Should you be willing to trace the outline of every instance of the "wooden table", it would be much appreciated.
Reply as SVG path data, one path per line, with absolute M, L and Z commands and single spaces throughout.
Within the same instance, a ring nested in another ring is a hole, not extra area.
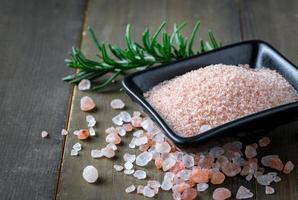
M 121 163 L 121 157 L 125 152 L 138 153 L 138 150 L 128 149 L 129 136 L 125 138 L 115 159 L 103 159 L 95 160 L 90 157 L 90 149 L 104 147 L 104 129 L 112 125 L 111 117 L 118 113 L 110 108 L 109 103 L 115 97 L 123 99 L 126 103 L 128 112 L 137 108 L 125 94 L 118 89 L 102 93 L 82 92 L 61 81 L 61 77 L 69 73 L 63 62 L 72 45 L 79 46 L 88 56 L 93 57 L 96 51 L 89 38 L 82 33 L 88 25 L 92 26 L 100 39 L 122 45 L 124 44 L 122 36 L 127 23 L 132 24 L 133 36 L 136 40 L 145 27 L 155 29 L 164 18 L 170 25 L 176 22 L 187 21 L 189 25 L 185 29 L 185 33 L 189 34 L 192 26 L 198 18 L 202 21 L 202 30 L 212 29 L 218 38 L 224 38 L 224 44 L 250 39 L 262 39 L 272 44 L 292 61 L 298 63 L 298 46 L 296 39 L 298 32 L 298 1 L 292 0 L 283 1 L 275 0 L 167 0 L 130 0 L 124 1 L 92 0 L 40 1 L 36 0 L 26 1 L 1 1 L 0 14 L 0 58 L 1 62 L 0 73 L 0 192 L 1 199 L 84 199 L 147 199 L 139 195 L 125 193 L 124 189 L 131 184 L 145 184 L 145 181 L 137 181 L 131 176 L 126 176 L 121 173 L 116 173 L 112 168 L 115 163 Z M 97 136 L 86 142 L 82 142 L 83 148 L 78 157 L 70 157 L 71 146 L 78 141 L 72 134 L 64 138 L 60 134 L 61 129 L 65 127 L 70 131 L 86 127 L 85 114 L 79 110 L 79 100 L 84 95 L 88 95 L 95 99 L 98 109 L 94 114 L 98 122 L 96 129 Z M 251 189 L 255 195 L 253 199 L 298 199 L 297 167 L 290 176 L 282 176 L 283 182 L 274 185 L 277 194 L 269 196 L 264 195 L 264 188 L 253 182 L 245 182 L 242 177 L 228 178 L 224 185 L 232 190 L 234 195 L 241 184 Z M 296 122 L 281 127 L 271 132 L 272 144 L 263 154 L 279 154 L 283 160 L 290 160 L 298 164 L 297 131 L 298 123 Z M 99 171 L 100 180 L 98 184 L 87 184 L 81 177 L 82 169 L 89 164 L 96 166 Z M 150 178 L 161 180 L 161 173 L 150 165 L 145 168 Z M 155 199 L 171 199 L 170 192 L 160 192 Z M 210 199 L 212 188 L 207 192 L 199 195 L 199 199 Z M 44 129 L 50 133 L 49 139 L 41 139 L 40 133 Z M 201 36 L 206 37 L 206 30 Z

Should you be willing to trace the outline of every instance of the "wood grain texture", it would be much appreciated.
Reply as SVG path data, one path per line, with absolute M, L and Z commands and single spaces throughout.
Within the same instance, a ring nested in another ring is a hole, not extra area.
M 298 2 L 294 0 L 281 1 L 275 0 L 264 0 L 262 1 L 252 0 L 250 1 L 239 1 L 243 33 L 243 39 L 259 39 L 267 41 L 293 62 L 297 65 L 298 63 L 298 46 L 295 38 L 298 33 L 298 12 L 297 14 L 298 6 Z M 297 149 L 298 139 L 297 132 L 298 122 L 294 122 L 283 126 L 269 133 L 273 142 L 271 148 L 262 154 L 280 154 L 283 161 L 291 160 L 297 164 L 298 162 L 298 147 Z M 297 168 L 288 176 L 282 176 L 283 181 L 277 184 L 273 184 L 273 186 L 276 190 L 276 195 L 264 195 L 264 187 L 258 186 L 256 189 L 256 193 L 257 199 L 272 199 L 276 200 L 281 199 L 289 199 L 291 200 L 298 199 L 298 178 L 297 174 L 298 172 Z
M 101 93 L 89 92 L 82 92 L 75 89 L 70 121 L 70 133 L 77 129 L 88 127 L 85 121 L 86 113 L 81 112 L 79 108 L 79 102 L 81 97 L 85 95 L 91 96 L 96 102 L 98 108 L 96 112 L 92 113 L 96 118 L 98 122 L 96 128 L 97 136 L 87 141 L 81 141 L 83 148 L 78 157 L 71 157 L 70 152 L 73 145 L 78 141 L 74 135 L 67 136 L 58 194 L 57 199 L 90 199 L 104 200 L 109 199 L 114 200 L 119 199 L 147 199 L 142 196 L 134 194 L 125 194 L 125 188 L 131 184 L 140 184 L 145 185 L 147 181 L 140 181 L 131 176 L 127 176 L 120 172 L 116 172 L 113 168 L 114 163 L 123 164 L 122 155 L 127 152 L 139 154 L 139 150 L 133 150 L 128 148 L 128 144 L 131 138 L 129 136 L 123 138 L 123 142 L 118 151 L 116 159 L 92 159 L 90 155 L 91 149 L 100 148 L 106 146 L 104 130 L 112 125 L 111 118 L 118 113 L 110 108 L 110 101 L 115 98 L 121 98 L 126 102 L 127 106 L 126 111 L 132 111 L 137 108 L 134 103 L 122 92 L 117 89 Z M 125 1 L 91 0 L 88 5 L 86 25 L 92 26 L 100 40 L 112 42 L 118 44 L 123 45 L 123 34 L 127 23 L 132 24 L 132 37 L 137 40 L 144 28 L 148 26 L 150 30 L 156 29 L 160 22 L 165 19 L 171 24 L 178 22 L 187 21 L 190 27 L 194 26 L 195 21 L 199 19 L 203 21 L 204 31 L 208 28 L 213 29 L 218 37 L 226 39 L 223 42 L 235 42 L 240 40 L 240 29 L 237 6 L 233 1 L 225 0 L 224 1 L 206 0 L 169 1 L 161 0 L 146 1 L 135 0 Z M 97 184 L 88 184 L 82 178 L 82 171 L 85 166 L 90 164 L 94 165 L 99 171 L 99 180 Z M 95 48 L 88 37 L 83 37 L 82 49 L 88 56 L 94 57 Z M 149 177 L 145 180 L 152 179 L 162 180 L 161 172 L 152 167 L 152 163 L 144 168 Z M 156 198 L 161 199 L 172 199 L 170 192 L 160 192 Z M 201 194 L 201 199 L 210 199 L 210 193 Z M 229 181 L 229 185 L 236 187 L 240 181 L 233 182 Z M 190 34 L 190 28 L 186 28 L 185 33 Z
M 41 1 L 37 0 L 25 1 L 9 0 L 11 1 L 1 1 L 0 12 L 0 86 L 0 108 L 1 112 L 0 125 L 0 199 L 35 199 L 39 200 L 48 199 L 53 199 L 55 195 L 59 159 L 61 154 L 63 138 L 59 132 L 64 127 L 68 103 L 69 86 L 61 81 L 61 77 L 70 72 L 64 65 L 63 61 L 72 44 L 78 44 L 79 40 L 80 28 L 83 15 L 84 2 L 80 0 L 72 1 L 61 1 L 57 0 L 47 1 Z M 45 129 L 50 133 L 50 137 L 46 139 L 40 138 L 40 132 Z

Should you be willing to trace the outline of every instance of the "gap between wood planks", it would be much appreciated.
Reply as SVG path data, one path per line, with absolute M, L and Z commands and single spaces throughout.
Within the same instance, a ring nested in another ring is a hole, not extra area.
M 72 84 L 71 83 L 69 90 L 69 94 L 66 119 L 64 128 L 68 131 L 69 131 L 70 119 L 72 113 L 73 107 L 73 100 L 76 93 L 76 85 Z M 63 137 L 63 140 L 61 146 L 61 150 L 60 157 L 59 159 L 57 168 L 58 172 L 56 185 L 54 197 L 55 200 L 57 199 L 58 191 L 59 193 L 59 187 L 61 174 L 62 162 L 63 164 L 65 146 L 68 135 L 67 135 Z M 80 30 L 79 43 L 79 47 L 81 50 L 83 39 L 82 34 L 83 34 L 86 22 L 88 6 L 89 4 L 89 0 L 85 0 L 84 11 L 82 22 Z M 78 70 L 75 71 L 78 72 Z

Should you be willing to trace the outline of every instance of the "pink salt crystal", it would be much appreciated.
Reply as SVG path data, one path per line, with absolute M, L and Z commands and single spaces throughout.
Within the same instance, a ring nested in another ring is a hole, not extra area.
M 211 65 L 184 74 L 158 84 L 144 94 L 145 98 L 157 111 L 165 120 L 174 131 L 180 135 L 186 137 L 198 134 L 198 129 L 204 124 L 214 127 L 253 113 L 257 112 L 291 102 L 297 101 L 297 93 L 293 87 L 276 71 L 265 68 L 257 69 L 221 64 Z
M 262 138 L 259 140 L 259 145 L 260 147 L 264 147 L 268 146 L 271 142 L 270 138 L 266 136 Z
M 172 157 L 169 157 L 163 161 L 163 167 L 162 165 L 163 171 L 167 171 L 175 165 L 176 161 L 176 159 Z
M 78 89 L 82 91 L 89 90 L 91 88 L 91 84 L 90 80 L 86 79 L 82 79 L 79 83 L 78 85 Z
M 137 128 L 141 127 L 141 125 L 142 121 L 143 121 L 141 117 L 134 116 L 131 118 L 131 122 L 132 126 Z
M 125 189 L 126 194 L 127 193 L 131 193 L 135 191 L 136 187 L 133 185 L 131 185 Z
M 265 186 L 265 194 L 274 194 L 275 191 L 273 187 L 267 186 Z
M 195 183 L 208 183 L 209 181 L 209 170 L 207 169 L 202 169 L 198 167 L 196 167 L 192 169 L 189 179 Z
M 225 175 L 231 177 L 235 176 L 241 172 L 241 167 L 237 164 L 230 162 L 226 162 L 222 164 L 222 170 Z
M 204 168 L 208 169 L 211 168 L 214 162 L 214 156 L 213 158 L 212 154 L 208 154 L 206 155 L 202 155 L 201 154 L 200 159 L 198 163 L 198 166 L 202 167 L 200 168 Z
M 114 109 L 123 109 L 125 106 L 124 102 L 120 99 L 113 99 L 110 104 L 110 106 Z
M 42 131 L 41 133 L 41 137 L 44 138 L 48 137 L 48 135 L 49 135 L 47 131 Z
M 166 142 L 157 142 L 155 145 L 155 151 L 159 153 L 169 153 L 171 150 L 171 146 Z
M 108 158 L 111 158 L 115 156 L 115 151 L 113 149 L 106 147 L 101 150 L 104 156 Z
M 290 161 L 288 161 L 285 165 L 283 171 L 283 173 L 287 174 L 291 174 L 290 173 L 294 168 L 294 164 Z
M 177 173 L 182 170 L 185 169 L 185 166 L 183 162 L 179 160 L 177 160 L 174 166 L 170 168 L 170 172 Z
M 133 130 L 133 126 L 130 124 L 123 124 L 123 126 L 122 126 L 125 130 L 127 132 L 131 132 Z
M 155 165 L 157 169 L 161 169 L 163 164 L 163 159 L 162 158 L 159 158 L 155 159 Z
M 121 143 L 121 139 L 118 134 L 112 133 L 108 134 L 106 137 L 106 141 L 107 143 L 120 144 Z
M 142 194 L 143 192 L 144 186 L 140 185 L 138 185 L 137 188 L 137 192 L 138 194 Z
M 256 157 L 257 154 L 256 149 L 255 147 L 251 145 L 247 145 L 245 149 L 245 154 L 247 158 L 251 158 Z
M 242 186 L 240 186 L 238 190 L 236 195 L 236 199 L 245 199 L 252 198 L 254 194 L 248 189 L 246 187 Z
M 223 183 L 225 179 L 225 175 L 223 173 L 219 172 L 214 172 L 216 173 L 212 173 L 211 176 L 211 183 L 214 184 L 219 184 Z
M 174 185 L 172 188 L 172 190 L 174 193 L 179 192 L 177 193 L 181 193 L 187 189 L 190 188 L 190 185 L 184 182 L 182 182 L 182 183 Z
M 279 171 L 282 171 L 284 166 L 282 162 L 278 156 L 276 155 L 269 155 L 262 157 L 261 162 L 265 167 L 269 167 L 275 169 Z
M 193 188 L 186 188 L 188 189 L 184 190 L 181 196 L 181 199 L 184 200 L 192 200 L 196 198 L 197 196 L 197 191 Z
M 105 133 L 110 134 L 112 133 L 117 134 L 118 132 L 116 128 L 114 127 L 110 127 L 106 129 L 105 132 Z
M 212 196 L 214 200 L 223 200 L 227 199 L 231 197 L 231 191 L 229 189 L 222 187 L 215 189 Z
M 89 135 L 89 133 L 87 129 L 81 129 L 78 134 L 78 136 L 77 134 L 78 139 L 83 140 L 88 139 Z
M 64 129 L 62 129 L 61 134 L 61 135 L 65 136 L 68 135 L 68 131 Z
M 95 108 L 95 104 L 92 98 L 88 96 L 85 96 L 81 98 L 80 102 L 80 106 L 81 110 L 86 112 L 91 111 Z

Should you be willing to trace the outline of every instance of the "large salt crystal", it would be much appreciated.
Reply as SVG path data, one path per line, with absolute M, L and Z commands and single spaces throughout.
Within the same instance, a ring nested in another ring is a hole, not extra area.
M 171 150 L 171 146 L 166 142 L 157 142 L 155 145 L 155 151 L 159 153 L 169 153 Z
M 116 127 L 116 129 L 119 135 L 121 136 L 125 136 L 126 135 L 126 131 L 125 128 L 121 127 Z
M 124 174 L 128 175 L 132 175 L 135 171 L 134 169 L 125 169 L 124 172 Z
M 275 192 L 274 188 L 269 186 L 266 186 L 265 189 L 265 194 L 274 194 Z
M 154 197 L 155 193 L 154 190 L 147 186 L 146 185 L 143 189 L 143 194 L 145 197 L 149 197 L 150 198 Z
M 136 138 L 134 138 L 136 137 L 132 138 L 131 142 L 129 144 L 129 148 L 135 149 L 134 148 L 136 147 L 135 142 Z
M 152 159 L 153 158 L 152 153 L 150 153 L 146 151 L 144 152 L 143 152 L 136 157 L 136 164 L 139 166 L 144 166 L 148 164 Z
M 275 169 L 279 171 L 283 170 L 283 166 L 284 167 L 282 162 L 278 156 L 279 155 L 268 155 L 263 157 L 262 156 L 261 162 L 265 167 L 269 167 Z
M 71 151 L 71 156 L 78 156 L 79 152 L 77 150 L 73 149 Z
M 106 147 L 111 149 L 115 151 L 117 150 L 117 146 L 115 144 L 111 143 L 110 143 L 106 145 Z
M 97 181 L 98 177 L 98 173 L 97 169 L 93 166 L 91 165 L 89 165 L 85 167 L 83 171 L 82 175 L 86 182 L 87 181 L 89 183 L 93 183 Z
M 200 126 L 199 130 L 199 134 L 200 134 L 207 131 L 211 129 L 211 126 L 206 124 L 201 126 Z
M 154 180 L 150 180 L 147 182 L 147 186 L 149 186 L 149 187 L 154 189 L 155 188 L 159 188 L 161 185 L 159 181 Z
M 91 88 L 91 84 L 90 80 L 86 79 L 82 79 L 79 83 L 78 85 L 78 89 L 82 91 L 89 90 Z
M 127 161 L 124 165 L 125 169 L 132 169 L 133 168 L 133 164 L 129 161 Z
M 106 142 L 109 143 L 117 144 L 121 143 L 121 139 L 118 134 L 112 133 L 111 133 L 107 135 L 106 138 Z
M 99 158 L 103 157 L 103 152 L 102 151 L 97 149 L 93 149 L 92 151 L 91 149 L 91 157 L 94 158 Z
M 186 154 L 185 154 L 182 159 L 183 162 L 186 168 L 192 168 L 194 165 L 194 157 L 190 155 Z
M 61 135 L 65 136 L 68 135 L 68 131 L 64 129 L 61 130 Z
M 110 106 L 114 109 L 123 109 L 125 107 L 125 103 L 120 99 L 113 99 L 110 104 Z
M 290 161 L 288 161 L 285 165 L 283 171 L 283 173 L 288 174 L 294 169 L 295 165 Z
M 92 136 L 92 137 L 96 135 L 96 133 L 93 127 L 89 127 L 88 131 L 89 131 L 90 136 Z
M 81 151 L 82 147 L 80 143 L 79 144 L 78 142 L 74 144 L 72 148 L 77 151 Z
M 248 159 L 255 157 L 257 155 L 256 148 L 253 147 L 253 145 L 247 145 L 245 149 L 245 154 Z
M 123 125 L 123 121 L 120 115 L 116 115 L 116 116 L 112 118 L 113 123 L 119 126 L 122 126 Z
M 231 197 L 231 192 L 230 190 L 226 188 L 221 187 L 216 189 L 215 189 L 212 196 L 214 200 L 223 200 L 227 199 Z
M 80 102 L 80 106 L 81 110 L 86 112 L 91 111 L 95 108 L 95 104 L 92 98 L 88 96 L 85 96 L 81 98 Z
M 127 153 L 126 152 L 123 156 L 124 161 L 128 162 L 126 161 L 128 161 L 132 163 L 135 161 L 136 157 L 136 155 Z
M 89 135 L 90 135 L 88 130 L 84 129 L 81 129 L 78 133 L 77 138 L 81 140 L 85 140 L 88 139 Z
M 163 170 L 163 171 L 167 171 L 174 166 L 177 160 L 174 158 L 172 157 L 168 157 L 170 158 L 165 159 L 162 166 Z
M 214 147 L 210 149 L 210 154 L 215 158 L 217 158 L 225 153 L 224 149 L 221 147 Z
M 171 172 L 166 172 L 164 176 L 164 177 L 163 181 L 161 185 L 161 189 L 165 190 L 166 191 L 170 190 L 173 186 L 173 180 L 175 176 L 175 174 Z
M 134 111 L 133 113 L 133 117 L 141 117 L 141 112 L 137 111 Z
M 135 144 L 136 146 L 140 146 L 144 144 L 147 144 L 148 140 L 147 136 L 142 136 L 135 139 Z
M 151 119 L 147 118 L 148 119 L 143 120 L 141 124 L 141 127 L 147 131 L 149 132 L 153 131 L 155 127 L 153 121 Z
M 245 199 L 252 198 L 254 195 L 251 191 L 243 186 L 240 186 L 238 190 L 236 195 L 236 199 Z
M 125 189 L 126 194 L 127 193 L 131 193 L 135 191 L 136 187 L 133 185 L 131 185 Z
M 107 147 L 102 149 L 101 150 L 101 151 L 103 155 L 104 156 L 108 158 L 111 158 L 115 156 L 115 151 L 112 149 Z
M 272 176 L 271 176 L 267 174 L 265 175 L 257 176 L 256 179 L 259 184 L 265 186 L 267 186 L 271 184 L 273 180 Z
M 86 118 L 86 122 L 88 123 L 88 127 L 94 127 L 96 123 L 96 121 L 94 117 L 95 116 L 89 115 L 87 115 Z
M 127 123 L 131 121 L 131 116 L 128 112 L 124 111 L 122 111 L 122 113 L 121 111 L 119 115 L 123 122 L 127 122 Z
M 206 183 L 201 183 L 197 184 L 197 191 L 200 192 L 206 191 L 209 187 L 210 186 Z
M 147 176 L 145 171 L 141 170 L 136 170 L 133 175 L 135 178 L 140 179 L 145 179 L 146 177 Z

